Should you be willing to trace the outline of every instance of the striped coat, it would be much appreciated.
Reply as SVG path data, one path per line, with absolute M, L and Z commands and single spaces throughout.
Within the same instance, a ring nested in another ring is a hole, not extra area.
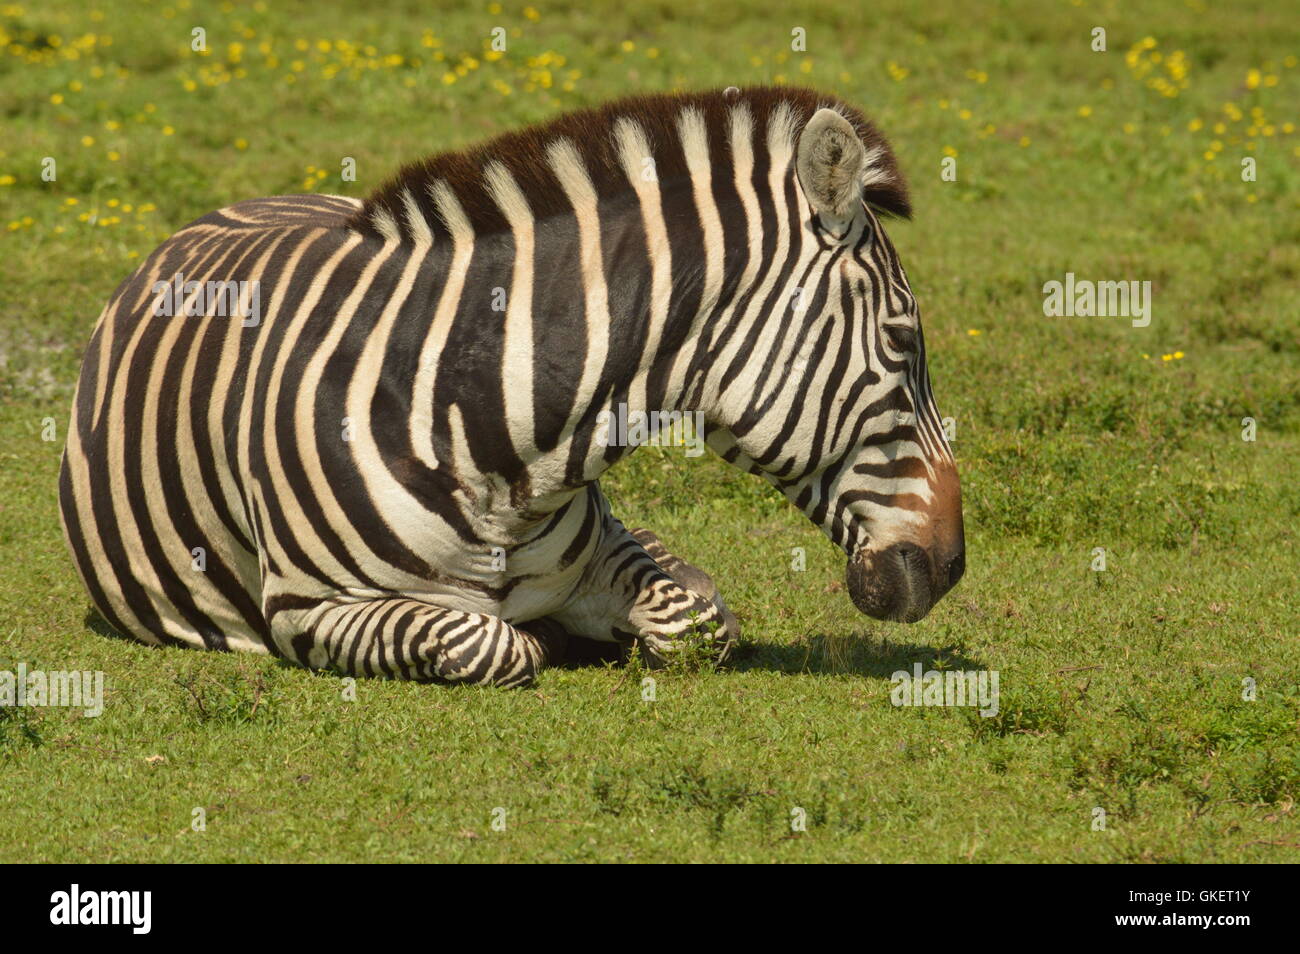
M 112 295 L 85 353 L 60 480 L 61 513 L 72 556 L 94 604 L 114 628 L 149 643 L 261 652 L 350 673 L 516 685 L 526 683 L 574 637 L 638 646 L 652 662 L 664 660 L 697 636 L 725 654 L 739 630 L 708 575 L 671 555 L 649 531 L 626 531 L 599 490 L 598 476 L 635 448 L 609 439 L 610 414 L 659 411 L 699 415 L 710 448 L 740 468 L 766 476 L 846 552 L 849 592 L 861 610 L 881 618 L 920 619 L 965 566 L 958 481 L 930 389 L 916 304 L 880 216 L 910 214 L 906 187 L 888 143 L 854 108 L 802 89 L 737 90 L 643 97 L 614 103 L 410 165 L 364 201 L 332 196 L 281 196 L 238 203 L 198 219 L 161 244 Z

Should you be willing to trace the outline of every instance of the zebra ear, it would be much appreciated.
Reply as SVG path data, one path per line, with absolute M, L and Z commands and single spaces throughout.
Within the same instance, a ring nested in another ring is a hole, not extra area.
M 840 113 L 828 108 L 821 108 L 813 115 L 802 131 L 797 148 L 796 169 L 802 188 L 815 211 L 838 221 L 851 219 L 862 196 L 862 178 L 866 160 L 866 149 L 852 126 Z

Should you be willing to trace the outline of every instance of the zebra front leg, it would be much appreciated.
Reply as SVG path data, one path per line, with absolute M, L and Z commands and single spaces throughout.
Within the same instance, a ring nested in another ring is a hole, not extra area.
M 724 661 L 738 636 L 739 627 L 708 575 L 670 554 L 650 531 L 629 532 L 610 514 L 600 554 L 593 560 L 580 592 L 554 619 L 570 632 L 592 639 L 627 643 L 636 642 L 650 665 L 661 665 L 678 656 L 690 645 L 704 641 L 719 662 Z
M 740 630 L 739 622 L 727 606 L 712 578 L 704 571 L 668 551 L 656 534 L 646 528 L 639 528 L 629 532 L 643 546 L 661 569 L 680 585 L 712 601 L 720 612 L 733 643 L 739 638 Z
M 448 609 L 407 598 L 386 598 L 352 602 L 332 602 L 316 613 L 307 630 L 277 641 L 295 658 L 310 668 L 327 668 L 351 675 L 469 683 L 511 687 L 528 685 L 542 668 L 555 662 L 563 652 L 563 634 L 543 625 L 526 629 L 514 626 L 497 617 Z

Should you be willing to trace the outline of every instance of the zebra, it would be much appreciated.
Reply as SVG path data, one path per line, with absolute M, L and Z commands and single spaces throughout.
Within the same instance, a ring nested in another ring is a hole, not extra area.
M 802 88 L 729 88 L 719 91 L 639 95 L 576 112 L 408 165 L 365 199 L 297 194 L 243 201 L 199 218 L 162 243 L 117 289 L 102 313 L 84 356 L 59 481 L 64 537 L 93 605 L 112 628 L 146 643 L 271 654 L 306 667 L 356 675 L 507 686 L 527 685 L 574 640 L 600 640 L 661 666 L 694 643 L 725 660 L 741 628 L 708 574 L 671 554 L 650 530 L 628 530 L 613 514 L 597 478 L 634 449 L 601 438 L 599 419 L 617 406 L 700 413 L 708 447 L 741 470 L 765 477 L 846 553 L 846 591 L 859 611 L 879 619 L 918 621 L 961 577 L 965 563 L 959 480 L 930 385 L 916 299 L 881 221 L 912 216 L 908 188 L 889 143 L 862 113 L 839 99 Z

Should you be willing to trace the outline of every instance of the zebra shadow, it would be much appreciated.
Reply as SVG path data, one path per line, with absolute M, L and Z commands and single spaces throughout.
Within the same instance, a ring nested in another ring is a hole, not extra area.
M 918 662 L 925 669 L 984 671 L 987 666 L 958 652 L 951 646 L 931 646 L 908 642 L 894 643 L 880 637 L 857 633 L 841 635 L 816 635 L 801 638 L 792 643 L 741 638 L 718 673 L 769 672 L 825 676 L 857 675 L 872 678 L 889 679 L 898 671 L 912 672 Z M 570 670 L 611 666 L 621 667 L 628 662 L 629 648 L 621 644 L 569 636 L 563 657 L 555 663 L 558 667 Z M 98 635 L 141 646 L 137 640 L 116 630 L 97 610 L 90 607 L 83 618 L 83 626 Z M 276 662 L 287 669 L 302 668 L 290 660 L 277 658 Z
M 139 641 L 118 631 L 93 607 L 88 607 L 83 620 L 83 626 L 98 635 L 139 645 Z
M 828 676 L 854 675 L 888 680 L 899 671 L 911 673 L 918 662 L 926 670 L 985 671 L 986 665 L 957 651 L 956 646 L 933 646 L 907 642 L 891 642 L 883 638 L 859 633 L 839 636 L 815 635 L 787 643 L 742 638 L 718 672 L 768 672 Z M 561 668 L 572 669 L 626 664 L 628 648 L 611 643 L 571 637 L 563 659 L 558 664 Z
M 792 643 L 745 639 L 735 649 L 725 667 L 737 672 L 762 671 L 825 676 L 853 675 L 887 680 L 900 670 L 911 674 L 918 663 L 923 670 L 985 671 L 986 665 L 959 652 L 954 645 L 938 646 L 906 642 L 892 642 L 882 637 L 859 633 L 838 635 L 815 635 L 801 638 Z

